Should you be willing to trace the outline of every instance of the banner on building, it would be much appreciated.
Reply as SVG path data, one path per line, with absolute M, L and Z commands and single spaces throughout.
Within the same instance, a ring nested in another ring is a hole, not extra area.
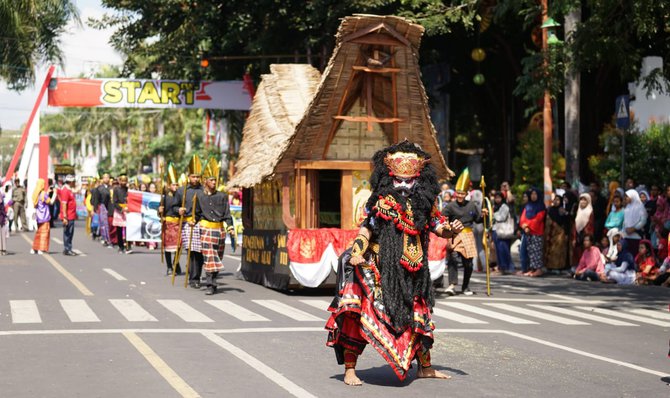
M 126 108 L 194 108 L 240 110 L 250 110 L 251 97 L 243 81 L 194 82 L 170 80 L 116 79 L 98 79 L 54 78 L 49 85 L 48 100 L 49 106 L 62 107 L 103 107 Z
M 159 243 L 161 240 L 161 224 L 158 209 L 161 197 L 160 194 L 132 190 L 128 190 L 127 205 L 128 212 L 126 215 L 126 237 L 128 241 L 143 242 L 154 242 Z

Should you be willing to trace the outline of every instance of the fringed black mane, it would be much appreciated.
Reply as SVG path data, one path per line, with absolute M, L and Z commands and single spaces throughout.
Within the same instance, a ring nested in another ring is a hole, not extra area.
M 415 296 L 423 297 L 431 308 L 434 304 L 434 299 L 428 263 L 429 230 L 424 229 L 429 220 L 432 209 L 439 191 L 439 185 L 434 167 L 429 162 L 423 169 L 410 196 L 415 226 L 421 233 L 421 242 L 424 254 L 423 265 L 419 271 L 412 273 L 404 269 L 400 263 L 403 247 L 403 233 L 396 228 L 393 222 L 389 222 L 380 218 L 376 219 L 374 232 L 380 245 L 379 266 L 383 291 L 383 302 L 395 330 L 401 330 L 411 324 L 413 316 L 413 304 Z M 392 195 L 406 211 L 407 199 L 401 196 L 393 187 L 393 178 L 389 174 L 389 170 L 384 161 L 387 154 L 398 152 L 415 153 L 428 160 L 430 156 L 416 145 L 407 140 L 379 151 L 373 156 L 374 168 L 370 180 L 372 192 L 366 208 L 372 209 L 380 196 Z

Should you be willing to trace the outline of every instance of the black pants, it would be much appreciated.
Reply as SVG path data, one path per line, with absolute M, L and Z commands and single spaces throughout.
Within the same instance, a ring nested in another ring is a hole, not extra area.
M 198 252 L 192 251 L 190 255 L 190 264 L 188 272 L 189 272 L 189 282 L 195 282 L 199 283 L 201 279 L 202 267 L 204 260 L 202 253 Z
M 458 268 L 461 264 L 464 269 L 464 273 L 462 286 L 462 290 L 466 290 L 468 288 L 470 279 L 473 271 L 473 259 L 469 259 L 465 258 L 458 252 L 453 251 L 449 254 L 447 267 L 448 271 L 448 279 L 450 285 L 458 285 Z
M 126 227 L 116 227 L 116 233 L 117 241 L 119 249 L 124 251 L 126 250 L 125 243 L 123 236 L 123 231 Z
M 166 266 L 168 271 L 172 272 L 173 263 L 172 258 L 172 252 L 164 251 L 165 256 Z M 177 274 L 181 274 L 181 270 L 180 266 L 179 261 L 177 261 L 176 268 L 176 272 Z
M 212 287 L 217 287 L 217 283 L 216 281 L 218 274 L 218 272 L 206 272 L 206 280 L 205 284 L 207 287 L 214 286 Z

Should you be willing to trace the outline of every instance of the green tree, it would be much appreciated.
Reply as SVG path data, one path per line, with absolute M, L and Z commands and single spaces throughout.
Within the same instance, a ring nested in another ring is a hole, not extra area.
M 21 91 L 34 81 L 34 72 L 37 65 L 44 62 L 62 62 L 62 53 L 60 47 L 60 37 L 64 32 L 68 23 L 73 20 L 79 23 L 78 12 L 73 2 L 69 0 L 0 0 L 0 79 L 5 80 L 10 88 Z

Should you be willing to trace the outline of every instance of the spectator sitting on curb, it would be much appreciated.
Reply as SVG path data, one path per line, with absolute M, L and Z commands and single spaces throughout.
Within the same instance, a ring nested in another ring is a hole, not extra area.
M 584 281 L 588 280 L 592 281 L 596 281 L 604 279 L 605 269 L 600 251 L 593 243 L 593 236 L 589 234 L 586 234 L 583 239 L 584 250 L 580 259 L 579 264 L 575 270 L 574 275 L 575 279 Z

